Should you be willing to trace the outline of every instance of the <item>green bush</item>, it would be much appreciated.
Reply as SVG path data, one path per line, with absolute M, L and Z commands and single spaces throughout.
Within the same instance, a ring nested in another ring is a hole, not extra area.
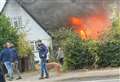
M 32 49 L 29 42 L 26 40 L 26 33 L 22 32 L 20 32 L 20 34 L 18 38 L 17 45 L 18 53 L 19 53 L 21 57 L 26 57 L 24 56 L 32 55 Z
M 70 31 L 67 36 L 67 37 L 64 41 L 63 43 L 64 45 L 63 49 L 64 48 L 65 57 L 64 62 L 64 70 L 74 70 L 84 68 L 89 68 L 97 66 L 102 67 L 116 67 L 120 66 L 120 42 L 119 38 L 118 40 L 114 38 L 105 42 L 101 44 L 100 42 L 92 40 L 85 40 L 85 41 L 81 39 L 73 33 Z
M 69 31 L 68 36 L 64 42 L 63 41 L 64 45 L 65 58 L 64 61 L 64 70 L 74 70 L 78 69 L 91 67 L 95 64 L 96 60 L 97 51 L 98 47 L 97 49 L 97 43 L 94 41 L 85 41 L 81 39 L 73 33 L 71 31 L 70 33 Z
M 112 19 L 112 26 L 111 29 L 109 30 L 109 32 L 107 32 L 107 34 L 105 33 L 104 37 L 105 36 L 105 38 L 103 40 L 106 40 L 105 42 L 103 41 L 103 43 L 100 45 L 99 52 L 101 52 L 99 53 L 99 60 L 98 60 L 98 65 L 99 65 L 99 67 L 117 67 L 120 66 L 120 15 L 118 11 L 115 11 L 115 15 L 113 16 L 113 19 Z M 107 36 L 105 36 L 106 34 Z
M 98 63 L 99 67 L 116 67 L 120 66 L 120 41 L 114 40 L 112 40 L 107 42 L 103 45 L 101 45 L 100 50 L 99 58 Z

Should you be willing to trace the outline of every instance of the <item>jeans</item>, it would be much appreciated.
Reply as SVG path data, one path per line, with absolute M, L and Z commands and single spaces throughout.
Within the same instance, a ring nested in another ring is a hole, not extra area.
M 41 59 L 41 65 L 40 63 L 41 73 L 41 77 L 44 77 L 44 72 L 46 75 L 47 78 L 49 76 L 46 64 L 47 62 L 47 60 L 45 59 Z
M 4 63 L 6 68 L 10 79 L 14 78 L 13 77 L 13 70 L 12 63 L 8 61 L 7 61 L 5 62 Z

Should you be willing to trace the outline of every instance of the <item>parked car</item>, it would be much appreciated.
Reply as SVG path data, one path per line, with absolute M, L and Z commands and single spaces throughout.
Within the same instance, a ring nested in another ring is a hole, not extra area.
M 7 82 L 5 80 L 3 67 L 2 63 L 0 61 L 0 82 Z

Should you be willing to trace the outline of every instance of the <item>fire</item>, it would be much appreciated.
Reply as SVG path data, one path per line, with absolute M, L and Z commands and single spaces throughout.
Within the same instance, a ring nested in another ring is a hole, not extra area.
M 78 34 L 78 36 L 79 34 L 81 38 L 82 36 L 82 39 L 87 39 L 87 35 L 85 31 L 83 30 L 74 30 L 74 32 Z
M 71 24 L 74 31 L 75 32 L 78 34 L 79 34 L 79 36 L 83 39 L 92 39 L 96 40 L 99 39 L 99 38 L 105 30 L 109 27 L 110 27 L 111 23 L 110 20 L 106 14 L 100 13 L 98 14 L 85 17 L 74 17 L 74 16 L 69 18 L 71 19 L 69 20 L 70 24 L 70 26 Z
M 81 30 L 80 33 L 80 34 L 83 39 L 87 39 L 87 35 L 86 35 L 85 31 Z

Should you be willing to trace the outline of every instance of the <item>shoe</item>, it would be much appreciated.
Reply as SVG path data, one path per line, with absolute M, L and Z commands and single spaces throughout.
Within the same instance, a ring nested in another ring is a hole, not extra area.
M 22 79 L 21 75 L 20 77 L 16 78 L 16 80 Z
M 13 81 L 13 79 L 9 78 L 8 81 Z
M 48 76 L 44 77 L 47 79 L 50 77 Z
M 44 79 L 44 77 L 40 77 L 39 80 Z
M 6 77 L 9 78 L 9 75 L 7 73 Z

